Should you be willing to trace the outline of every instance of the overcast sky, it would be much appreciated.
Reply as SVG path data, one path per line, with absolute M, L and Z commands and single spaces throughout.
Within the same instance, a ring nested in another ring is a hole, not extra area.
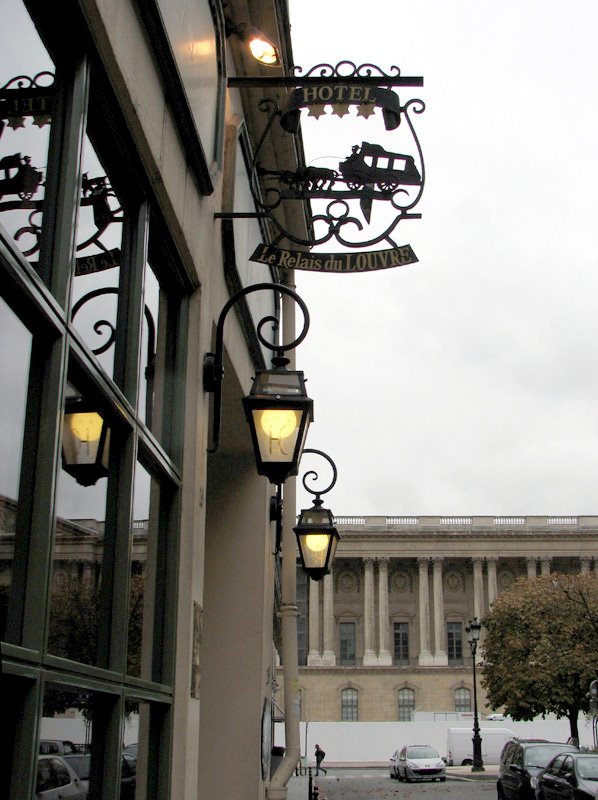
M 425 159 L 426 185 L 418 220 L 401 222 L 394 236 L 398 244 L 411 244 L 420 263 L 366 275 L 327 275 L 296 272 L 298 290 L 309 306 L 312 322 L 308 336 L 297 352 L 298 367 L 304 369 L 316 411 L 307 446 L 326 451 L 338 464 L 338 482 L 325 499 L 336 515 L 598 514 L 598 166 L 597 137 L 598 109 L 598 4 L 593 0 L 486 0 L 368 0 L 290 0 L 295 63 L 305 68 L 321 62 L 373 62 L 385 70 L 396 64 L 404 75 L 423 75 L 424 89 L 400 90 L 401 102 L 420 96 L 427 111 L 415 120 Z M 381 122 L 357 120 L 352 108 L 352 123 L 328 115 L 317 121 L 302 119 L 307 162 L 330 167 L 348 155 L 343 136 L 355 144 L 376 139 Z M 310 499 L 300 491 L 299 503 L 302 508 Z

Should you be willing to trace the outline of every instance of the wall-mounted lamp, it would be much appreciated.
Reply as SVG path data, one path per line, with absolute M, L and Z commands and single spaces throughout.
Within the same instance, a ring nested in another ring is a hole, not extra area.
M 281 61 L 278 49 L 272 41 L 262 32 L 258 29 L 245 22 L 235 25 L 227 19 L 226 24 L 226 35 L 229 36 L 233 34 L 237 35 L 242 42 L 248 47 L 254 59 L 264 66 L 277 67 L 281 66 Z
M 110 429 L 94 405 L 81 398 L 68 398 L 65 405 L 62 439 L 62 468 L 83 486 L 90 486 L 108 474 L 108 463 L 110 439 Z
M 335 527 L 332 512 L 323 506 L 321 495 L 327 492 L 335 485 L 337 476 L 336 466 L 330 457 L 322 451 L 306 448 L 303 453 L 312 453 L 324 457 L 332 467 L 333 475 L 331 484 L 323 490 L 317 491 L 308 488 L 305 480 L 309 477 L 317 481 L 318 475 L 313 469 L 305 473 L 302 480 L 304 488 L 315 497 L 312 509 L 301 510 L 297 526 L 293 529 L 296 535 L 303 569 L 313 580 L 318 580 L 330 573 L 340 535 Z
M 295 348 L 304 339 L 309 327 L 309 314 L 306 305 L 297 294 L 287 287 L 278 284 L 262 283 L 246 287 L 231 297 L 222 310 L 217 324 L 215 353 L 207 353 L 204 359 L 204 390 L 214 393 L 212 445 L 207 452 L 216 452 L 219 442 L 221 411 L 221 387 L 223 376 L 223 335 L 224 323 L 227 313 L 238 300 L 252 292 L 266 290 L 287 294 L 301 307 L 304 317 L 304 326 L 299 336 L 288 344 L 274 345 L 262 336 L 262 328 L 267 323 L 271 323 L 275 330 L 278 326 L 278 318 L 270 316 L 264 317 L 257 326 L 257 335 L 262 345 L 275 352 L 270 370 L 258 370 L 249 395 L 243 398 L 243 405 L 250 429 L 255 452 L 258 473 L 267 477 L 274 484 L 280 485 L 290 476 L 297 473 L 309 425 L 313 418 L 313 401 L 307 396 L 303 372 L 287 369 L 289 359 L 284 356 L 285 352 Z

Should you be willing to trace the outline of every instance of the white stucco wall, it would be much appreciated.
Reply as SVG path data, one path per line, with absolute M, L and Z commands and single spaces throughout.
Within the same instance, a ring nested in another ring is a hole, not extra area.
M 444 720 L 438 721 L 395 722 L 301 722 L 301 751 L 311 762 L 316 742 L 325 750 L 327 762 L 358 762 L 386 764 L 390 755 L 405 744 L 429 744 L 437 748 L 442 757 L 447 755 L 447 730 L 451 727 L 467 728 L 467 721 Z M 518 736 L 525 738 L 543 738 L 549 740 L 566 742 L 570 736 L 568 720 L 551 717 L 544 720 L 539 718 L 531 722 L 516 722 L 509 719 L 494 723 L 481 719 L 481 727 L 492 727 L 509 728 Z M 593 746 L 593 741 L 591 724 L 581 715 L 579 722 L 580 745 Z M 284 746 L 284 724 L 276 723 L 275 744 Z

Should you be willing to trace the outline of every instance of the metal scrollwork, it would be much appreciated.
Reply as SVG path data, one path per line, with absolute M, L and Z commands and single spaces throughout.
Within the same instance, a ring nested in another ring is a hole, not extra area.
M 319 474 L 313 469 L 308 470 L 303 476 L 302 483 L 305 490 L 310 494 L 314 496 L 314 507 L 322 504 L 321 495 L 325 494 L 331 490 L 336 483 L 337 477 L 337 470 L 334 461 L 324 452 L 316 449 L 304 448 L 303 453 L 304 455 L 309 453 L 321 456 L 328 462 L 332 469 L 332 479 L 329 485 L 322 489 L 318 490 L 308 487 L 307 480 L 316 481 L 319 479 Z

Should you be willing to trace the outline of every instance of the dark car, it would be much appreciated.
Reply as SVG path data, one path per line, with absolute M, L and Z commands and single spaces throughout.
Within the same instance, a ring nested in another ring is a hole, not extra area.
M 500 759 L 499 772 L 497 783 L 498 800 L 535 800 L 535 791 L 538 775 L 558 753 L 578 753 L 579 749 L 572 745 L 555 742 L 529 741 L 513 739 L 508 741 L 503 748 Z
M 555 757 L 538 776 L 536 790 L 536 800 L 593 800 L 597 797 L 598 783 L 598 753 L 562 753 Z

